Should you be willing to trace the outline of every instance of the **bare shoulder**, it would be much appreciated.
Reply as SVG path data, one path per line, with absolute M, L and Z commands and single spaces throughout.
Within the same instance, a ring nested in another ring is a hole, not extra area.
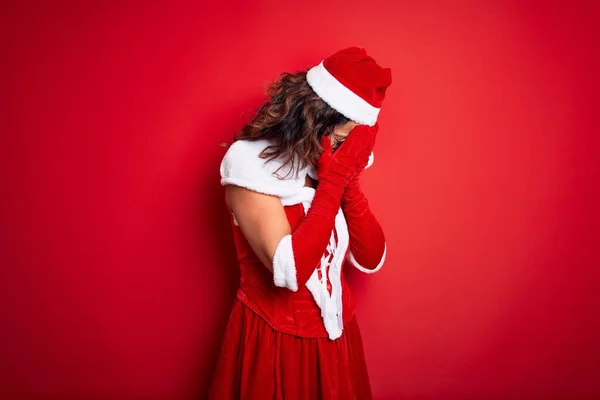
M 260 212 L 270 214 L 278 212 L 280 210 L 284 212 L 283 206 L 279 197 L 258 192 L 236 185 L 225 185 L 225 198 L 228 208 L 237 215 L 241 213 L 246 214 L 255 212 L 256 213 Z
M 281 159 L 266 159 L 261 157 L 261 152 L 271 143 L 267 140 L 260 140 L 254 141 L 238 140 L 231 145 L 221 162 L 220 169 L 221 181 L 222 186 L 229 185 L 245 188 L 264 195 L 271 195 L 279 198 L 283 198 L 295 195 L 304 184 L 304 175 L 289 174 L 292 164 L 285 164 Z M 245 197 L 250 195 L 241 191 L 235 190 L 235 198 L 239 195 Z M 271 198 L 253 196 L 252 199 L 262 199 L 266 200 Z
M 275 173 L 279 168 L 284 166 L 280 160 L 265 160 L 259 155 L 269 142 L 263 140 L 255 141 L 249 141 L 239 140 L 229 148 L 220 165 L 221 183 L 225 188 L 225 198 L 228 209 L 232 212 L 236 223 L 239 227 L 255 252 L 267 268 L 271 269 L 274 252 L 282 238 L 292 232 L 282 200 L 287 197 L 295 195 L 304 184 L 304 176 L 295 177 L 287 179 L 280 179 Z

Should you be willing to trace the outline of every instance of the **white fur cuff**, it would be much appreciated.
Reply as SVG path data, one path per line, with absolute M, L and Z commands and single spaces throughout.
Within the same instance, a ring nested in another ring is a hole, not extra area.
M 292 235 L 286 235 L 281 240 L 276 248 L 273 260 L 273 266 L 274 284 L 279 287 L 285 287 L 295 292 L 298 290 L 295 262 L 292 245 Z
M 370 156 L 369 157 L 367 165 L 366 164 L 365 169 L 369 168 L 373 163 L 374 161 L 374 152 L 371 152 Z
M 380 261 L 378 265 L 373 269 L 366 268 L 358 263 L 351 251 L 352 250 L 348 250 L 347 258 L 357 269 L 365 273 L 371 274 L 377 272 L 383 265 L 385 260 L 386 254 L 387 246 L 388 245 L 384 244 L 384 250 Z

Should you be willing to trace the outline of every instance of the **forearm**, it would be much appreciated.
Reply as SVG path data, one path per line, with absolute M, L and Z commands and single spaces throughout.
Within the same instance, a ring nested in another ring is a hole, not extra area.
M 347 186 L 367 164 L 373 147 L 377 130 L 366 126 L 358 125 L 334 153 L 331 147 L 331 142 L 327 136 L 322 137 L 321 142 L 323 149 L 319 159 L 318 168 L 319 183 L 310 207 L 304 219 L 292 234 L 284 236 L 276 249 L 273 262 L 274 282 L 276 286 L 286 287 L 293 291 L 298 290 L 298 286 L 306 283 L 320 262 L 330 240 L 335 223 L 335 218 L 340 209 L 342 197 Z
M 277 247 L 273 260 L 274 282 L 276 286 L 286 287 L 295 292 L 300 285 L 304 285 L 308 280 L 321 260 L 331 236 L 335 223 L 335 217 L 340 208 L 341 199 L 343 188 L 334 187 L 321 182 L 317 188 L 311 205 L 305 217 L 296 229 L 290 234 L 283 237 Z
M 347 187 L 343 197 L 341 205 L 347 222 L 350 239 L 348 259 L 358 268 L 366 272 L 375 272 L 381 267 L 385 258 L 386 248 L 385 236 L 380 224 L 371 210 L 368 201 L 363 193 L 359 188 L 357 182 Z

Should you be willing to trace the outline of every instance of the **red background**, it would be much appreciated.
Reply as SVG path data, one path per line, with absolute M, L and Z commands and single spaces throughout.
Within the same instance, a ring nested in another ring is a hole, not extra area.
M 376 276 L 352 275 L 375 399 L 417 399 L 567 398 L 600 396 L 600 335 L 598 285 L 599 253 L 598 78 L 597 45 L 598 7 L 580 2 L 413 1 L 409 2 L 309 2 L 299 6 L 260 1 L 182 6 L 171 3 L 61 2 L 2 6 L 1 120 L 0 365 L 0 398 L 203 399 L 237 283 L 233 244 L 217 168 L 225 150 L 216 143 L 230 139 L 262 102 L 264 85 L 283 71 L 295 71 L 313 65 L 335 50 L 352 45 L 364 46 L 382 65 L 392 67 L 394 81 L 384 104 L 374 166 L 366 173 L 364 187 L 389 239 L 386 266 Z

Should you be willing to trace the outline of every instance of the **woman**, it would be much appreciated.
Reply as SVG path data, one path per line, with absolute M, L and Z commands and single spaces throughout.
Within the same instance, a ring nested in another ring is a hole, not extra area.
M 368 399 L 372 397 L 360 333 L 354 313 L 354 304 L 341 270 L 346 261 L 363 272 L 372 273 L 380 268 L 385 258 L 386 247 L 384 235 L 359 186 L 359 175 L 373 162 L 372 151 L 378 129 L 376 120 L 387 88 L 391 83 L 391 71 L 380 67 L 362 48 L 352 47 L 337 52 L 306 72 L 282 74 L 269 90 L 270 100 L 261 107 L 254 118 L 236 137 L 223 159 L 220 170 L 226 196 L 241 273 L 240 286 L 229 320 L 211 390 L 211 399 Z

